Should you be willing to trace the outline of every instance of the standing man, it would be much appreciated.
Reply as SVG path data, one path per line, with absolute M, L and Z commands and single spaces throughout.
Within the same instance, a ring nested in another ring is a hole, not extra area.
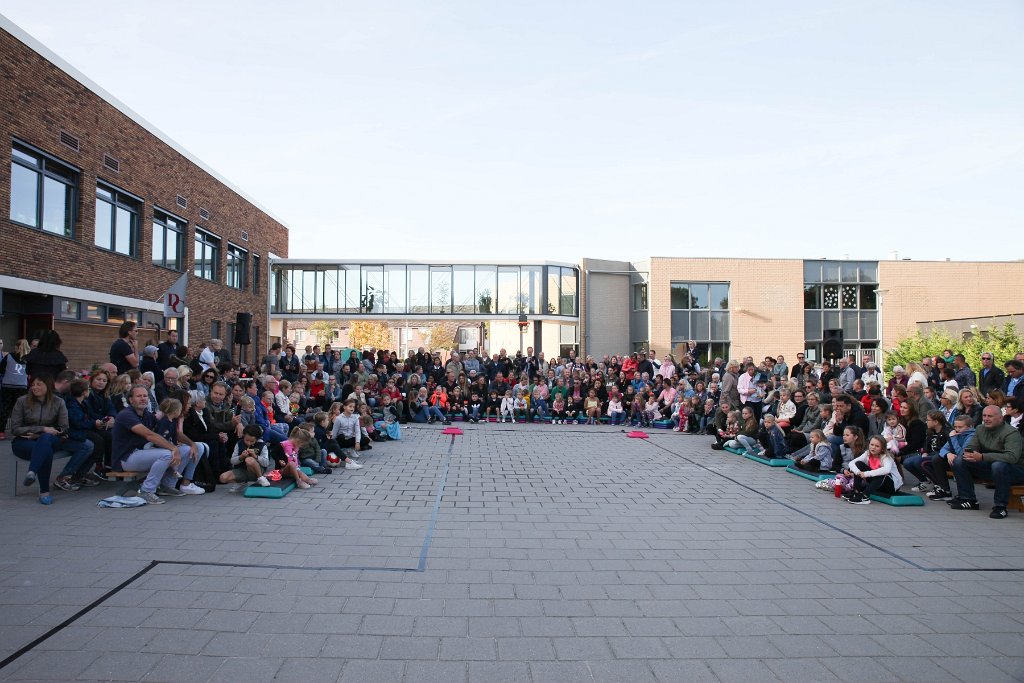
M 177 355 L 179 347 L 177 330 L 169 330 L 167 333 L 167 339 L 158 345 L 157 364 L 161 370 L 165 370 L 172 365 L 171 358 Z
M 139 367 L 139 358 L 136 346 L 137 329 L 135 321 L 126 321 L 119 326 L 119 338 L 113 342 L 109 353 L 110 361 L 116 366 L 118 375 L 128 372 Z
M 988 394 L 996 389 L 1000 389 L 1005 378 L 1004 372 L 1000 369 L 994 366 L 994 354 L 990 351 L 986 351 L 981 354 L 981 359 L 982 367 L 979 373 L 979 378 L 978 387 L 982 400 L 987 401 Z

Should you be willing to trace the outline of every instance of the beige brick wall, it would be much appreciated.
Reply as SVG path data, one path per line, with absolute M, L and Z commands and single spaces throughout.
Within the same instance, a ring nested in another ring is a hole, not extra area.
M 883 291 L 881 322 L 884 348 L 890 348 L 901 338 L 913 332 L 918 322 L 956 318 L 980 318 L 1017 312 L 1022 307 L 1021 294 L 1024 284 L 1024 261 L 1009 262 L 879 261 L 879 289 Z
M 671 345 L 670 285 L 671 281 L 730 282 L 730 313 L 731 354 L 735 359 L 748 355 L 757 358 L 782 353 L 790 360 L 803 346 L 803 261 L 791 259 L 723 259 L 651 258 L 649 301 L 651 309 L 651 345 L 661 353 Z

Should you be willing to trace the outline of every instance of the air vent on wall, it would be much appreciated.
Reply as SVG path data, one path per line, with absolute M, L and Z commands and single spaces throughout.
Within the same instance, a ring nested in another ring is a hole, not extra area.
M 186 198 L 180 195 L 176 195 L 176 202 L 177 206 L 183 209 L 187 209 L 188 205 L 188 202 Z
M 64 131 L 60 131 L 60 141 L 61 143 L 77 152 L 80 150 L 80 143 L 79 138 Z
M 199 208 L 199 215 L 200 219 L 206 221 L 210 220 L 210 212 L 204 208 Z
M 241 233 L 241 237 L 242 241 L 249 241 L 249 235 L 247 231 L 242 231 Z
M 119 161 L 113 157 L 108 154 L 104 154 L 103 161 L 104 167 L 116 173 L 120 172 L 119 171 Z

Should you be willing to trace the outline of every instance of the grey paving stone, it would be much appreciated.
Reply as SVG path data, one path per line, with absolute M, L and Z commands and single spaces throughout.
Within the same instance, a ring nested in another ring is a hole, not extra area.
M 380 654 L 380 659 L 424 659 L 433 660 L 437 659 L 441 639 L 438 637 L 384 636 Z
M 405 662 L 397 661 L 378 661 L 357 660 L 347 662 L 344 667 L 339 682 L 344 683 L 393 683 L 402 679 L 405 668 Z
M 224 659 L 217 657 L 196 656 L 182 657 L 174 655 L 166 655 L 141 679 L 147 683 L 204 683 L 212 678 L 223 663 Z
M 473 661 L 468 663 L 468 674 L 470 682 L 481 681 L 487 681 L 493 683 L 527 683 L 531 680 L 527 663 L 506 661 L 496 662 L 483 662 Z
M 653 660 L 649 664 L 657 680 L 661 683 L 716 683 L 720 680 L 713 672 L 705 661 L 701 660 Z
M 518 638 L 497 638 L 498 658 L 502 660 L 514 660 L 531 661 L 555 659 L 555 653 L 550 639 L 534 637 L 522 637 Z
M 585 683 L 594 680 L 589 668 L 585 663 L 579 662 L 531 662 L 529 667 L 534 683 Z
M 467 677 L 468 666 L 467 662 L 443 661 L 411 661 L 406 665 L 405 680 L 411 683 L 463 683 Z
M 439 658 L 443 660 L 462 661 L 482 661 L 495 660 L 497 656 L 497 644 L 495 638 L 485 637 L 446 637 L 441 639 Z

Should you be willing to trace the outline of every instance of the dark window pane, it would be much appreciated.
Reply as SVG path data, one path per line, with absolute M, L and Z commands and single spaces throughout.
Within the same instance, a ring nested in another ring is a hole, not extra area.
M 859 312 L 860 320 L 860 330 L 861 338 L 867 340 L 876 340 L 879 338 L 877 321 L 878 315 L 876 311 L 871 311 L 863 312 Z
M 694 283 L 690 285 L 691 309 L 707 310 L 709 307 L 709 289 L 707 284 Z
M 821 285 L 805 285 L 804 292 L 804 305 L 805 309 L 821 309 Z
M 825 330 L 834 329 L 841 329 L 841 320 L 839 311 L 826 310 L 823 314 L 823 327 Z
M 840 264 L 833 262 L 826 262 L 822 263 L 823 282 L 840 282 Z
M 820 340 L 823 338 L 822 329 L 822 312 L 815 310 L 805 311 L 804 324 L 804 335 L 806 339 L 813 340 Z
M 689 315 L 689 311 L 673 311 L 671 314 L 671 336 L 673 343 L 680 341 L 686 341 L 690 339 Z
M 873 262 L 867 262 L 858 264 L 859 276 L 859 281 L 863 283 L 878 283 L 877 268 L 877 264 Z
M 729 284 L 710 284 L 710 305 L 712 309 L 719 310 L 729 310 Z
M 844 340 L 859 339 L 859 334 L 858 313 L 854 311 L 849 312 L 845 311 L 842 314 L 842 327 L 844 335 Z
M 38 157 L 28 152 L 15 147 L 16 148 L 12 148 L 12 158 L 28 164 L 34 167 L 39 168 L 41 165 Z
M 690 303 L 689 284 L 675 282 L 671 284 L 671 294 L 670 309 L 684 310 L 689 309 Z
M 821 282 L 821 262 L 812 262 L 804 261 L 804 281 L 810 283 Z
M 874 285 L 860 285 L 860 310 L 875 310 L 877 307 L 877 297 Z
M 841 281 L 853 283 L 857 282 L 858 263 L 849 262 L 841 264 Z

